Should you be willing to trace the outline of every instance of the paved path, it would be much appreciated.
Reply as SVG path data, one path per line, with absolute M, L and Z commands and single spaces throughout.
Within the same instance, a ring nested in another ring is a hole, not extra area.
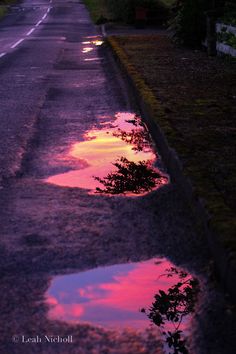
M 159 339 L 149 331 L 139 333 L 134 330 L 117 331 L 104 329 L 90 325 L 78 325 L 49 320 L 47 316 L 48 310 L 43 299 L 53 276 L 95 268 L 99 266 L 145 260 L 161 255 L 170 257 L 176 264 L 184 265 L 199 274 L 208 263 L 208 254 L 176 186 L 170 184 L 143 197 L 129 198 L 92 195 L 82 188 L 65 188 L 45 183 L 45 179 L 54 174 L 75 168 L 74 161 L 64 159 L 73 143 L 83 141 L 85 132 L 95 127 L 99 128 L 112 120 L 117 112 L 135 111 L 127 100 L 126 87 L 119 78 L 105 48 L 100 48 L 96 40 L 100 40 L 96 28 L 92 25 L 87 12 L 81 2 L 56 0 L 50 5 L 43 1 L 43 10 L 37 10 L 35 20 L 26 28 L 29 18 L 24 16 L 16 26 L 30 31 L 30 27 L 37 22 L 48 6 L 52 7 L 43 21 L 36 29 L 14 48 L 9 47 L 7 37 L 19 42 L 17 29 L 8 37 L 5 33 L 4 50 L 8 53 L 0 59 L 1 99 L 1 118 L 0 161 L 2 181 L 0 222 L 1 226 L 0 260 L 1 274 L 1 290 L 0 349 L 3 354 L 60 353 L 93 354 L 112 353 L 120 354 L 157 353 L 161 352 Z M 73 335 L 74 341 L 72 345 L 40 343 L 22 344 L 22 335 L 35 337 L 49 333 L 62 336 Z M 214 290 L 220 309 L 208 299 L 208 308 L 220 315 L 224 309 L 220 295 Z M 209 342 L 214 353 L 220 353 L 218 343 L 214 346 L 215 331 L 209 332 Z M 200 354 L 212 353 L 207 349 Z M 7 32 L 7 28 L 2 25 L 1 30 Z M 19 37 L 23 38 L 23 32 L 19 30 Z M 204 340 L 198 334 L 199 343 Z M 228 328 L 226 319 L 224 329 Z

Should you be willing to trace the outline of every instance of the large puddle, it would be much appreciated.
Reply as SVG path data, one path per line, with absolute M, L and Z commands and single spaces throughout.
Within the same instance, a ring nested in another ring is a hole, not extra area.
M 46 300 L 49 307 L 49 318 L 53 320 L 61 320 L 74 323 L 88 323 L 109 328 L 126 328 L 130 327 L 143 330 L 151 325 L 159 327 L 162 333 L 168 331 L 174 336 L 179 331 L 181 342 L 182 335 L 186 334 L 190 315 L 193 311 L 198 292 L 198 282 L 190 275 L 163 258 L 159 258 L 141 262 L 116 265 L 98 268 L 76 274 L 57 276 L 52 280 L 51 285 L 46 295 Z
M 76 161 L 76 168 L 67 172 L 51 176 L 46 181 L 60 186 L 75 187 L 79 187 L 95 191 L 98 193 L 136 195 L 144 194 L 169 182 L 167 176 L 156 167 L 157 157 L 153 149 L 150 137 L 146 128 L 139 117 L 133 113 L 118 113 L 114 121 L 101 124 L 101 129 L 93 129 L 87 132 L 84 137 L 84 141 L 74 143 L 64 160 L 69 159 Z

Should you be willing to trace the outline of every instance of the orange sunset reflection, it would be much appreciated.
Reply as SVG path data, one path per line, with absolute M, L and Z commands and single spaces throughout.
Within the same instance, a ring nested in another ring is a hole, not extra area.
M 77 142 L 73 145 L 64 159 L 76 159 L 83 163 L 80 168 L 74 169 L 67 172 L 51 176 L 45 181 L 59 186 L 78 187 L 93 190 L 99 187 L 99 182 L 93 178 L 95 177 L 102 178 L 114 170 L 114 162 L 121 157 L 133 162 L 137 163 L 140 161 L 148 161 L 152 164 L 154 164 L 156 160 L 156 156 L 151 147 L 151 143 L 145 140 L 145 145 L 142 150 L 142 141 L 138 143 L 138 150 L 136 146 L 137 142 L 133 138 L 135 131 L 138 131 L 137 138 L 140 140 L 143 134 L 139 133 L 145 129 L 143 125 L 135 127 L 139 123 L 135 122 L 136 115 L 132 113 L 118 113 L 114 122 L 110 122 L 103 124 L 101 129 L 93 129 L 87 132 L 84 137 L 85 140 L 81 142 Z M 126 135 L 133 137 L 131 138 L 124 138 L 124 131 Z

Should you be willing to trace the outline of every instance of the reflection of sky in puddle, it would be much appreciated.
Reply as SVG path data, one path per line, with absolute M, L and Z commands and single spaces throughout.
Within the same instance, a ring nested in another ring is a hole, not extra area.
M 82 42 L 82 43 L 84 46 L 82 50 L 82 53 L 85 54 L 92 52 L 96 47 L 100 46 L 104 43 L 100 38 L 96 38 L 95 36 L 95 38 L 88 41 L 87 40 Z M 89 38 L 91 37 L 86 37 Z M 84 59 L 87 60 L 89 59 Z
M 83 53 L 87 53 L 92 51 L 94 49 L 91 47 L 84 47 L 82 51 Z
M 140 309 L 144 307 L 148 308 L 153 301 L 154 295 L 160 290 L 166 290 L 180 279 L 175 275 L 172 277 L 160 276 L 166 273 L 166 269 L 174 265 L 165 259 L 153 259 L 145 262 L 123 264 L 98 268 L 76 274 L 55 277 L 47 293 L 47 303 L 50 305 L 49 316 L 52 319 L 62 320 L 70 322 L 86 322 L 107 327 L 117 327 L 119 328 L 130 327 L 145 329 L 151 324 L 146 315 L 140 312 Z
M 124 157 L 131 161 L 137 163 L 140 161 L 151 161 L 153 165 L 156 160 L 156 156 L 152 150 L 150 142 L 144 141 L 143 144 L 143 148 L 141 148 L 142 142 L 139 141 L 139 147 L 137 150 L 137 143 L 134 139 L 127 142 L 119 133 L 123 131 L 127 134 L 137 131 L 139 132 L 138 138 L 140 141 L 140 131 L 144 131 L 143 125 L 140 125 L 140 122 L 133 113 L 117 113 L 115 122 L 109 122 L 104 124 L 101 129 L 95 129 L 88 131 L 85 137 L 85 141 L 79 142 L 74 144 L 69 151 L 68 156 L 64 158 L 80 161 L 81 168 L 75 170 L 71 170 L 68 172 L 59 174 L 49 177 L 46 181 L 60 186 L 77 187 L 88 189 L 94 189 L 100 186 L 100 183 L 94 179 L 94 176 L 102 178 L 115 169 L 113 164 L 119 158 Z
M 96 58 L 86 58 L 83 60 L 88 61 L 99 61 L 102 59 L 98 57 L 94 57 Z
M 101 46 L 104 42 L 103 41 L 99 39 L 97 39 L 90 41 L 85 41 L 81 43 L 85 45 L 92 44 L 96 46 Z

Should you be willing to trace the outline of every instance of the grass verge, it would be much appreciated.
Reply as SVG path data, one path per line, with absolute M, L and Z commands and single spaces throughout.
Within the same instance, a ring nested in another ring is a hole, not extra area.
M 136 36 L 112 37 L 107 39 L 122 63 L 149 109 L 150 115 L 155 122 L 161 127 L 171 147 L 175 149 L 183 165 L 183 173 L 192 180 L 195 195 L 203 200 L 206 209 L 209 215 L 209 227 L 217 242 L 230 256 L 231 261 L 236 262 L 235 211 L 236 171 L 235 166 L 235 125 L 234 121 L 236 114 L 236 63 L 218 58 L 209 58 L 202 52 L 195 52 L 175 46 L 165 35 L 160 36 Z

